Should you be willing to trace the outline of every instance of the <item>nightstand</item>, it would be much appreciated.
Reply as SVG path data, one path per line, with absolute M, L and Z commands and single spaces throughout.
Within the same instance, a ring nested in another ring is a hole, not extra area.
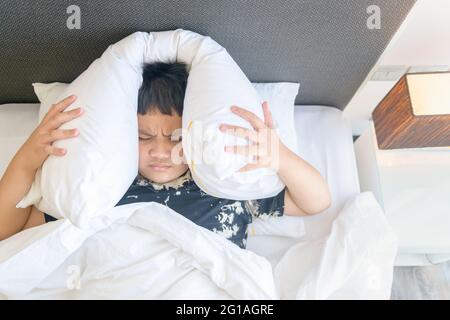
M 435 148 L 402 149 L 380 150 L 377 145 L 373 122 L 371 122 L 370 128 L 355 141 L 355 148 L 361 191 L 372 191 L 384 210 L 387 218 L 398 236 L 399 246 L 397 265 L 417 265 L 440 262 L 450 259 L 450 148 L 443 147 Z

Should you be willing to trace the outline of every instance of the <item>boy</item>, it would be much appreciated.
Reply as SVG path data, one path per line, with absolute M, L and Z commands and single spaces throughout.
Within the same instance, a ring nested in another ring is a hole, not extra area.
M 117 205 L 139 202 L 155 201 L 168 206 L 197 224 L 223 236 L 242 248 L 246 248 L 247 228 L 253 216 L 280 216 L 284 213 L 297 216 L 316 214 L 326 209 L 330 204 L 330 194 L 326 183 L 317 171 L 303 160 L 285 147 L 274 133 L 272 120 L 267 103 L 263 103 L 264 121 L 249 111 L 236 106 L 231 107 L 231 111 L 248 121 L 255 130 L 222 124 L 220 130 L 253 141 L 253 145 L 263 147 L 267 152 L 260 154 L 251 146 L 227 146 L 225 151 L 253 155 L 256 161 L 245 166 L 242 171 L 263 167 L 270 167 L 276 170 L 287 187 L 276 196 L 259 200 L 239 201 L 216 198 L 201 191 L 191 178 L 187 164 L 175 162 L 171 158 L 172 149 L 181 141 L 174 139 L 174 131 L 181 128 L 183 104 L 188 75 L 185 64 L 179 63 L 153 63 L 144 66 L 143 83 L 139 91 L 138 108 L 139 142 L 139 174 L 129 189 Z M 80 108 L 69 111 L 64 111 L 76 98 L 73 95 L 54 105 L 36 129 L 14 157 L 0 182 L 0 241 L 22 230 L 55 220 L 33 206 L 26 208 L 16 208 L 15 206 L 30 188 L 36 171 L 49 155 L 64 156 L 66 150 L 54 147 L 51 142 L 61 139 L 75 138 L 79 133 L 77 129 L 65 130 L 58 129 L 62 124 L 82 115 L 84 111 Z M 269 150 L 272 145 L 279 146 L 277 150 Z M 270 144 L 270 139 L 275 139 L 276 144 Z M 260 134 L 269 131 L 270 135 Z

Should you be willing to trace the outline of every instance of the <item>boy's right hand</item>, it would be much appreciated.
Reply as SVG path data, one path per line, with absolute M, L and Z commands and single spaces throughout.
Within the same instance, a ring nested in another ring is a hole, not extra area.
M 59 129 L 61 125 L 74 119 L 82 115 L 84 111 L 82 108 L 78 108 L 68 111 L 63 111 L 68 107 L 76 100 L 76 96 L 72 95 L 53 105 L 49 110 L 41 122 L 24 144 L 19 151 L 17 155 L 23 159 L 27 166 L 32 170 L 36 170 L 41 167 L 49 155 L 62 156 L 66 154 L 67 150 L 63 148 L 53 147 L 53 141 L 75 137 L 79 135 L 79 129 Z

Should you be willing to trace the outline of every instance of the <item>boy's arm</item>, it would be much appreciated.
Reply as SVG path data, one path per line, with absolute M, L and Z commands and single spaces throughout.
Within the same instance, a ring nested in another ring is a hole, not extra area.
M 52 143 L 57 140 L 74 137 L 78 135 L 78 130 L 74 129 L 66 130 L 58 129 L 62 124 L 82 115 L 82 109 L 78 108 L 73 110 L 64 112 L 67 107 L 74 102 L 76 98 L 71 96 L 53 106 L 35 130 L 13 158 L 0 181 L 0 241 L 9 237 L 22 230 L 25 226 L 33 209 L 32 206 L 25 208 L 16 208 L 16 204 L 23 198 L 30 188 L 37 170 L 40 168 L 45 160 L 49 155 L 62 156 L 66 153 L 66 149 L 53 147 Z
M 258 168 L 267 167 L 276 170 L 281 179 L 286 184 L 285 201 L 285 213 L 288 215 L 294 215 L 299 216 L 319 213 L 326 209 L 330 206 L 331 198 L 327 184 L 318 171 L 301 158 L 284 146 L 276 133 L 271 114 L 268 105 L 265 101 L 262 106 L 264 115 L 264 121 L 248 110 L 235 106 L 231 106 L 231 111 L 249 122 L 252 126 L 254 130 L 232 125 L 222 124 L 220 130 L 232 135 L 246 139 L 253 143 L 249 145 L 243 146 L 226 146 L 225 151 L 253 157 L 254 162 L 246 165 L 239 171 L 246 171 Z
M 0 181 L 0 240 L 5 239 L 14 234 L 22 230 L 28 220 L 31 210 L 31 206 L 26 208 L 16 208 L 16 204 L 22 199 L 29 189 L 33 181 L 36 170 L 29 167 L 26 163 L 26 159 L 19 150 L 9 165 L 2 178 Z
M 316 214 L 323 211 L 329 207 L 331 202 L 331 196 L 326 182 L 317 170 L 282 144 L 280 144 L 280 163 L 278 173 L 282 181 L 286 184 L 285 201 L 285 214 L 299 216 Z

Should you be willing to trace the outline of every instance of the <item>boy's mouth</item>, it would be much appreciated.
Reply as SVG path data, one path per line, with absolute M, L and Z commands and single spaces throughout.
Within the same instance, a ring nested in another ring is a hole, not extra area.
M 150 164 L 149 166 L 152 170 L 157 171 L 158 171 L 162 172 L 167 170 L 172 167 L 170 166 L 172 165 L 163 164 Z

